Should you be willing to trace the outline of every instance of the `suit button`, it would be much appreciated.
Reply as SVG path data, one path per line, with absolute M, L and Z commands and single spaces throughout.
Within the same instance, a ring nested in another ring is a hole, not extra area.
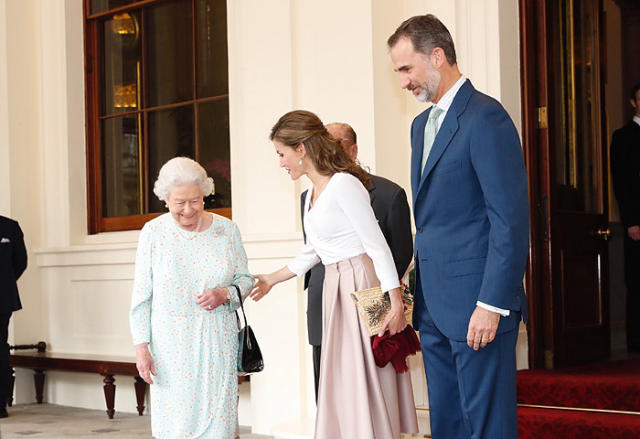
M 417 230 L 417 233 L 422 233 L 423 229 L 422 227 L 419 227 L 415 230 Z

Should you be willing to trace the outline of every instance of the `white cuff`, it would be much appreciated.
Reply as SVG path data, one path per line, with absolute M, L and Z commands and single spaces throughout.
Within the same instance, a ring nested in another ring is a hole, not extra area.
M 484 303 L 477 300 L 476 305 L 490 311 L 497 313 L 499 313 L 501 316 L 506 317 L 510 315 L 510 310 L 507 310 L 495 307 Z
M 288 269 L 297 276 L 299 277 L 304 275 L 308 270 L 305 270 L 298 261 L 294 260 L 287 264 Z

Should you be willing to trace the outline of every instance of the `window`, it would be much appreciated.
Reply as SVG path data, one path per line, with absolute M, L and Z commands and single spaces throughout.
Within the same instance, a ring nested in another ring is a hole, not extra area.
M 153 186 L 161 165 L 174 156 L 188 156 L 199 162 L 215 181 L 215 193 L 205 198 L 205 207 L 230 218 L 231 206 L 226 0 L 85 0 L 85 42 L 89 233 L 138 229 L 148 220 L 166 209 L 153 193 Z

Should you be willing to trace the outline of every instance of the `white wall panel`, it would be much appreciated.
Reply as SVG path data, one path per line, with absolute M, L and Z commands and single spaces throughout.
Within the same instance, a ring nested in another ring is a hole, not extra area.
M 0 0 L 0 188 L 10 188 L 10 168 L 9 127 L 8 100 L 7 49 L 6 0 Z M 0 193 L 0 215 L 6 216 L 10 216 L 11 212 L 11 191 L 3 189 Z

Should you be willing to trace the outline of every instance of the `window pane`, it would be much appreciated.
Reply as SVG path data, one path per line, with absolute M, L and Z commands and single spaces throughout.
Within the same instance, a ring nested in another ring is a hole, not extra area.
M 149 198 L 149 213 L 166 211 L 164 202 L 160 202 L 151 190 L 161 168 L 164 163 L 173 157 L 180 156 L 195 158 L 194 137 L 194 124 L 193 105 L 152 112 L 148 113 L 149 159 L 149 170 L 148 179 L 150 191 Z
M 139 137 L 140 132 L 136 115 L 103 120 L 101 125 L 103 145 L 102 158 L 102 181 L 103 217 L 110 217 L 134 215 L 142 214 L 140 179 L 139 154 L 140 150 Z
M 228 66 L 227 45 L 226 0 L 197 0 L 196 9 L 197 52 L 198 56 L 197 63 L 198 67 L 197 74 L 197 94 L 199 98 L 227 94 L 228 90 Z
M 147 91 L 148 101 L 146 106 L 156 106 L 174 103 L 193 99 L 193 45 L 191 0 L 164 2 L 145 10 L 145 33 L 147 52 L 146 62 Z
M 91 14 L 95 14 L 107 11 L 116 8 L 134 3 L 140 0 L 91 0 L 91 6 L 90 8 Z
M 205 200 L 205 208 L 214 208 L 231 207 L 231 186 L 230 163 L 229 132 L 228 99 L 221 99 L 211 102 L 198 104 L 199 131 L 198 135 L 199 157 L 200 162 L 210 176 L 214 179 L 216 195 Z
M 102 26 L 104 50 L 103 67 L 103 82 L 100 114 L 114 114 L 138 109 L 138 89 L 140 69 L 140 44 L 139 13 L 124 13 L 115 15 L 104 21 Z

